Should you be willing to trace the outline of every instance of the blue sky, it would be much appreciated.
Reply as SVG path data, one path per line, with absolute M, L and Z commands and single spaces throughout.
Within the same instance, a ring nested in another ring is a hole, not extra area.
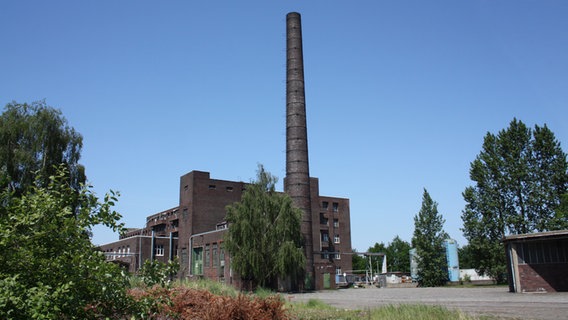
M 568 1 L 481 0 L 477 1 L 297 1 L 1 1 L 0 5 L 0 103 L 46 100 L 48 104 L 62 110 L 71 125 L 85 137 L 81 163 L 86 166 L 89 181 L 101 197 L 110 188 L 123 194 L 117 207 L 128 227 L 142 227 L 146 216 L 177 205 L 179 177 L 192 170 L 208 171 L 214 179 L 251 181 L 259 163 L 280 178 L 279 190 L 285 173 L 285 14 L 293 10 L 302 13 L 308 129 L 311 175 L 320 178 L 320 194 L 351 198 L 352 247 L 363 250 L 377 242 L 389 242 L 397 235 L 410 242 L 424 187 L 428 190 L 446 221 L 445 230 L 462 245 L 466 243 L 461 232 L 462 191 L 470 184 L 469 166 L 478 154 L 485 134 L 506 128 L 514 116 L 530 126 L 547 124 L 566 151 L 568 107 Z M 99 244 L 116 240 L 118 236 L 103 228 L 96 228 L 93 241 Z

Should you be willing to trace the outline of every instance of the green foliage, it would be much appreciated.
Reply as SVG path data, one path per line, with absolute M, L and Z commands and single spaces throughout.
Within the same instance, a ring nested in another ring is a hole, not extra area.
M 107 194 L 102 202 L 86 187 L 81 188 L 78 193 L 70 187 L 67 168 L 63 165 L 56 170 L 56 175 L 51 176 L 46 187 L 32 185 L 20 198 L 12 196 L 14 192 L 6 189 L 0 194 L 4 200 L 0 214 L 0 255 L 2 259 L 0 266 L 0 319 L 79 319 L 120 315 L 131 307 L 131 301 L 126 294 L 127 278 L 117 266 L 106 262 L 103 254 L 92 245 L 88 236 L 91 227 L 98 224 L 106 225 L 116 231 L 122 230 L 122 225 L 118 223 L 120 215 L 111 209 L 116 199 L 116 193 Z
M 300 228 L 302 212 L 293 206 L 291 199 L 286 195 L 275 191 L 276 178 L 269 173 L 260 165 L 257 174 L 257 181 L 247 186 L 240 202 L 227 206 L 227 220 L 230 225 L 225 241 L 225 246 L 232 258 L 232 268 L 245 280 L 264 287 L 274 287 L 278 278 L 282 279 L 289 278 L 296 284 L 303 274 L 305 261 L 302 245 L 303 239 Z
M 485 136 L 481 152 L 471 164 L 470 177 L 475 184 L 466 188 L 463 194 L 466 205 L 462 215 L 464 236 L 468 240 L 474 259 L 474 266 L 480 273 L 492 276 L 499 282 L 503 282 L 506 269 L 504 250 L 502 244 L 503 237 L 510 234 L 528 233 L 564 229 L 568 228 L 568 213 L 560 208 L 561 199 L 568 189 L 568 163 L 559 143 L 547 126 L 542 127 L 536 126 L 533 131 L 522 122 L 514 119 L 506 130 L 502 130 L 496 135 L 489 133 Z
M 409 252 L 411 248 L 410 243 L 403 240 L 397 235 L 388 245 L 386 249 L 388 271 L 410 272 L 410 259 Z
M 289 307 L 292 319 L 305 319 L 316 320 L 339 319 L 370 319 L 409 320 L 430 320 L 443 320 L 464 319 L 462 320 L 485 319 L 492 319 L 489 317 L 478 317 L 470 316 L 456 310 L 448 310 L 447 308 L 439 306 L 415 305 L 388 305 L 372 309 L 362 310 L 337 309 L 317 299 L 311 299 L 304 303 L 291 303 Z
M 397 234 L 387 246 L 383 242 L 374 244 L 373 246 L 368 248 L 367 251 L 373 253 L 385 253 L 387 257 L 387 267 L 388 271 L 410 272 L 410 260 L 409 256 L 410 244 L 402 239 Z M 352 259 L 353 263 L 353 270 L 367 270 L 369 267 L 369 258 L 374 269 L 378 268 L 378 272 L 382 271 L 383 257 L 362 257 L 354 254 Z
M 146 260 L 140 270 L 138 274 L 145 286 L 150 287 L 157 285 L 164 287 L 170 287 L 173 279 L 178 272 L 180 267 L 179 261 L 177 259 L 170 261 L 166 263 L 156 260 Z
M 359 255 L 355 254 L 353 254 L 352 257 L 352 271 L 353 269 L 356 273 L 363 272 L 367 269 L 367 260 L 363 257 Z M 353 252 L 357 252 L 357 251 L 354 247 Z
M 68 180 L 73 189 L 78 190 L 81 184 L 86 180 L 83 167 L 78 163 L 82 146 L 82 136 L 70 127 L 60 111 L 46 105 L 45 100 L 29 104 L 21 104 L 14 102 L 8 104 L 0 117 L 0 177 L 0 188 L 8 187 L 19 197 L 26 189 L 34 184 L 45 187 L 50 183 L 49 177 L 57 173 L 55 168 L 63 163 L 69 172 Z
M 418 214 L 414 217 L 415 227 L 412 242 L 413 247 L 416 248 L 416 253 L 418 257 L 418 280 L 420 285 L 428 287 L 445 285 L 448 277 L 446 257 L 443 242 L 448 237 L 442 228 L 445 221 L 437 209 L 437 203 L 433 201 L 426 189 L 424 189 L 421 208 Z
M 460 269 L 473 269 L 475 265 L 475 256 L 470 245 L 466 245 L 458 248 L 459 265 Z

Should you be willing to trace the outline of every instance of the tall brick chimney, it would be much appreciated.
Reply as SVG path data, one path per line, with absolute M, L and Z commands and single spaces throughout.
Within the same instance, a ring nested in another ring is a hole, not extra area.
M 306 268 L 307 276 L 313 279 L 314 272 L 312 220 L 308 152 L 306 116 L 304 78 L 301 20 L 300 13 L 292 12 L 286 15 L 287 45 L 286 84 L 286 177 L 284 181 L 284 190 L 292 199 L 294 204 L 303 211 L 301 230 L 305 240 Z

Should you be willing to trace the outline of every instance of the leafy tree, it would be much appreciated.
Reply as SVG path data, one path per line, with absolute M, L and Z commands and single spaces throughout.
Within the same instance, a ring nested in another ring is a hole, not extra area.
M 87 234 L 92 227 L 99 224 L 105 225 L 116 231 L 121 231 L 123 226 L 118 222 L 121 216 L 112 209 L 117 195 L 111 191 L 101 202 L 86 186 L 77 191 L 70 187 L 67 166 L 63 165 L 55 170 L 56 174 L 48 178 L 47 186 L 42 186 L 43 180 L 33 183 L 21 197 L 12 197 L 13 190 L 4 189 L 0 194 L 2 201 L 0 216 L 0 255 L 2 259 L 0 266 L 0 319 L 80 319 L 102 317 L 119 317 L 132 307 L 131 301 L 126 294 L 128 280 L 117 265 L 106 262 L 103 254 L 92 245 Z M 72 214 L 76 201 L 80 204 L 75 214 Z
M 410 243 L 403 240 L 397 235 L 388 245 L 386 249 L 387 261 L 388 269 L 389 271 L 410 272 L 410 257 L 409 252 L 411 248 Z
M 426 189 L 424 190 L 421 209 L 418 214 L 414 217 L 415 227 L 412 242 L 412 246 L 416 249 L 416 253 L 418 257 L 418 281 L 421 286 L 430 287 L 444 285 L 448 278 L 446 257 L 444 247 L 444 240 L 448 237 L 443 228 L 444 220 L 441 214 L 438 214 L 437 203 L 433 201 Z
M 383 260 L 383 256 L 368 256 L 370 257 L 366 257 L 366 269 L 368 269 L 370 263 L 374 271 L 377 273 L 380 273 L 382 269 Z M 373 253 L 386 253 L 387 249 L 386 245 L 382 242 L 380 243 L 376 243 L 371 247 L 368 248 L 368 252 Z
M 55 174 L 56 168 L 61 164 L 65 164 L 66 168 L 69 173 L 69 182 L 73 189 L 79 190 L 81 185 L 86 180 L 83 166 L 78 163 L 82 146 L 82 136 L 70 127 L 60 111 L 46 105 L 45 100 L 29 104 L 22 104 L 14 102 L 7 104 L 0 118 L 0 188 L 8 187 L 18 196 L 34 183 L 45 188 L 50 182 L 49 177 Z
M 459 267 L 462 269 L 469 269 L 474 268 L 475 262 L 475 257 L 473 253 L 472 248 L 469 244 L 458 248 Z
M 276 192 L 275 185 L 277 178 L 265 171 L 263 166 L 259 165 L 257 173 L 257 180 L 248 185 L 242 196 L 241 201 L 227 207 L 227 220 L 229 224 L 229 228 L 225 241 L 225 248 L 231 255 L 232 268 L 239 273 L 242 279 L 249 282 L 254 286 L 259 285 L 263 287 L 271 286 L 275 288 L 278 279 L 288 279 L 293 283 L 299 283 L 305 269 L 305 258 L 302 246 L 301 222 L 302 212 L 293 206 L 291 198 L 285 194 Z
M 353 271 L 359 271 L 354 273 L 358 273 L 362 270 L 366 270 L 367 266 L 367 260 L 363 257 L 357 254 L 353 254 L 352 257 L 352 267 Z M 353 248 L 353 252 L 357 252 L 357 250 Z
M 490 275 L 500 282 L 505 281 L 506 263 L 502 240 L 507 235 L 555 230 L 568 228 L 568 215 L 566 211 L 558 210 L 562 195 L 566 193 L 568 186 L 568 180 L 566 155 L 562 150 L 559 143 L 546 125 L 540 128 L 537 124 L 533 131 L 522 122 L 514 119 L 506 130 L 502 130 L 496 135 L 489 133 L 485 136 L 481 152 L 471 164 L 470 177 L 475 184 L 466 188 L 463 194 L 466 205 L 462 215 L 464 236 L 468 241 L 473 256 L 474 266 L 480 273 Z

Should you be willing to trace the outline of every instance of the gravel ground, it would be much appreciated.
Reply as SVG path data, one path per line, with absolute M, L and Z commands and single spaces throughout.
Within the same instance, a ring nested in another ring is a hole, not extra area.
M 532 294 L 512 293 L 508 292 L 508 287 L 478 287 L 472 288 L 452 287 L 430 288 L 373 288 L 366 288 L 332 290 L 298 294 L 290 294 L 286 297 L 293 302 L 305 302 L 311 299 L 317 299 L 338 308 L 349 309 L 363 309 L 395 304 L 415 304 L 438 305 L 453 309 L 458 309 L 466 313 L 474 315 L 490 315 L 506 319 L 534 319 L 547 320 L 568 319 L 568 292 L 556 293 L 536 293 Z

